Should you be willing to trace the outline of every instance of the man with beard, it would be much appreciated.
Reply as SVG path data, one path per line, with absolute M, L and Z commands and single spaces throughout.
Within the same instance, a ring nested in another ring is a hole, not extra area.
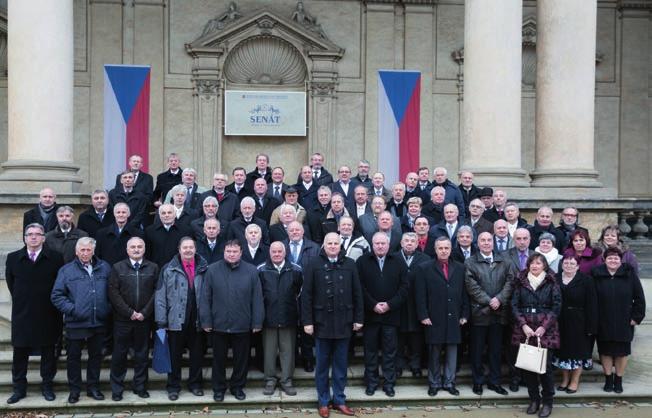
M 75 257 L 75 246 L 79 238 L 89 236 L 86 232 L 75 227 L 73 222 L 74 212 L 70 206 L 61 206 L 57 209 L 56 216 L 58 223 L 56 228 L 45 235 L 45 245 L 50 249 L 60 254 L 66 263 L 72 261 Z

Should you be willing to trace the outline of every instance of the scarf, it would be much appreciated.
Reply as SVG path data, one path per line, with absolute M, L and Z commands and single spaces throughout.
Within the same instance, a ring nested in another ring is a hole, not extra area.
M 557 260 L 559 256 L 559 254 L 558 250 L 554 247 L 547 253 L 545 253 L 541 252 L 540 248 L 537 246 L 534 251 L 539 253 L 545 257 L 549 265 L 553 264 L 555 260 Z
M 527 278 L 529 282 L 533 289 L 534 290 L 536 290 L 541 284 L 544 280 L 546 276 L 546 272 L 544 271 L 537 276 L 533 275 L 533 274 L 528 272 Z

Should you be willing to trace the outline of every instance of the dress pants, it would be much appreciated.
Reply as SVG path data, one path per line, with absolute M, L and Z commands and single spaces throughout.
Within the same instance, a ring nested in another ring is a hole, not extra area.
M 304 366 L 308 363 L 312 363 L 314 366 L 315 360 L 314 352 L 315 343 L 314 336 L 306 334 L 303 330 L 303 326 L 299 326 L 297 335 L 299 340 L 300 355 Z
M 278 354 L 281 367 L 281 385 L 292 385 L 292 378 L 294 373 L 295 363 L 296 327 L 277 327 L 273 328 L 263 328 L 262 333 L 264 352 L 264 370 L 265 380 L 276 382 L 276 359 Z
M 194 325 L 184 325 L 181 331 L 168 331 L 168 340 L 170 352 L 171 364 L 171 373 L 168 374 L 167 389 L 167 393 L 178 393 L 181 389 L 181 379 L 182 355 L 187 347 L 189 351 L 189 358 L 190 364 L 188 380 L 188 387 L 190 390 L 197 389 L 201 389 L 203 380 L 202 373 L 202 363 L 204 352 L 205 338 L 203 332 L 196 329 Z
M 488 345 L 489 375 L 489 383 L 495 385 L 500 385 L 500 376 L 502 336 L 503 325 L 497 323 L 486 326 L 472 326 L 471 333 L 471 363 L 473 379 L 473 383 L 480 385 L 485 383 L 484 369 L 482 361 L 483 353 L 485 346 Z
M 384 380 L 383 387 L 390 388 L 394 387 L 396 381 L 395 362 L 397 349 L 398 335 L 397 327 L 379 323 L 371 323 L 366 325 L 363 336 L 364 345 L 365 370 L 364 374 L 367 387 L 377 388 L 379 383 L 378 363 L 379 365 L 378 350 L 382 349 L 382 368 Z
M 422 331 L 417 332 L 399 332 L 398 337 L 396 368 L 402 370 L 408 368 L 411 370 L 421 369 L 421 356 L 424 344 L 424 336 Z
M 554 387 L 554 373 L 552 365 L 552 356 L 548 355 L 546 367 L 546 373 L 541 375 L 533 372 L 522 370 L 522 374 L 528 389 L 529 399 L 532 401 L 542 401 L 543 404 L 552 406 L 553 402 L 553 396 L 555 392 Z M 539 388 L 539 382 L 541 386 L 541 394 Z
M 148 378 L 149 344 L 149 340 L 151 329 L 151 322 L 147 320 L 143 321 L 123 321 L 115 320 L 113 326 L 113 338 L 114 344 L 111 361 L 110 379 L 112 392 L 116 394 L 122 393 L 124 389 L 124 380 L 127 370 L 126 364 L 128 351 L 133 347 L 134 353 L 134 375 L 132 383 L 132 387 L 134 391 L 145 391 Z
M 433 344 L 429 346 L 429 356 L 428 377 L 429 387 L 438 389 L 442 387 L 449 388 L 455 384 L 458 348 L 458 344 Z M 443 348 L 445 351 L 444 378 L 442 383 L 441 372 L 440 355 Z
M 318 397 L 318 401 L 319 407 L 327 406 L 331 400 L 334 405 L 345 405 L 346 398 L 344 394 L 344 390 L 347 382 L 348 356 L 348 350 L 350 338 L 331 339 L 315 337 L 316 358 L 315 381 Z M 331 388 L 329 388 L 329 370 L 332 366 L 332 399 L 331 396 Z
M 230 390 L 243 389 L 246 384 L 251 345 L 251 332 L 239 333 L 226 333 L 213 331 L 211 335 L 213 348 L 212 375 L 212 387 L 214 394 L 225 392 L 227 387 L 226 376 L 226 364 L 229 345 L 231 345 L 233 356 L 233 368 L 229 384 Z
M 34 350 L 30 347 L 13 347 L 12 375 L 13 389 L 14 393 L 25 394 L 27 389 L 27 381 L 26 377 L 28 368 L 29 355 Z M 41 389 L 52 389 L 52 382 L 57 370 L 56 369 L 55 345 L 40 347 L 40 354 L 41 358 L 40 365 L 40 375 L 42 380 Z
M 105 336 L 105 332 L 103 328 L 99 328 L 96 330 L 91 329 L 92 334 L 86 338 L 78 339 L 72 339 L 68 335 L 67 344 L 67 375 L 70 392 L 78 394 L 81 392 L 82 381 L 81 370 L 81 356 L 82 348 L 85 341 L 88 352 L 87 370 L 86 377 L 87 381 L 86 385 L 88 390 L 99 390 L 99 381 L 102 357 L 101 353 Z

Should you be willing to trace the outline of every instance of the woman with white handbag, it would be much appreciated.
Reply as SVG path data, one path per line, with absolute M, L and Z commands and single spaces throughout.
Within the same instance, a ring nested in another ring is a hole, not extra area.
M 515 280 L 512 298 L 512 311 L 514 318 L 514 327 L 512 337 L 512 344 L 521 345 L 518 356 L 516 366 L 523 369 L 523 376 L 527 384 L 530 403 L 526 413 L 532 415 L 538 413 L 539 417 L 549 417 L 552 411 L 554 388 L 553 370 L 551 364 L 551 356 L 547 356 L 547 349 L 555 349 L 559 347 L 560 341 L 557 319 L 561 310 L 561 293 L 560 288 L 554 276 L 549 271 L 546 257 L 535 251 L 527 260 L 527 267 Z M 535 348 L 527 344 L 537 344 Z

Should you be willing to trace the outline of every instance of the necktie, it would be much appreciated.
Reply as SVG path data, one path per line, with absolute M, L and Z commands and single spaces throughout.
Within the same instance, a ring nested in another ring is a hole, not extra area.
M 209 242 L 209 247 L 211 251 L 213 251 L 215 247 L 216 243 L 215 245 L 215 242 L 211 242 L 210 244 Z
M 463 249 L 463 254 L 465 259 L 467 259 L 468 258 L 470 254 L 469 250 Z
M 492 257 L 485 257 L 485 261 L 487 261 L 490 265 L 492 262 Z
M 187 190 L 186 197 L 185 201 L 189 203 L 191 201 L 192 193 L 192 187 L 188 187 Z
M 378 259 L 380 270 L 382 271 L 384 264 L 384 258 L 379 258 L 381 259 Z
M 298 243 L 294 241 L 292 241 L 291 244 L 291 253 L 294 264 L 298 262 Z
M 406 263 L 408 267 L 410 266 L 413 258 L 413 256 L 407 256 L 406 259 Z
M 348 239 L 350 238 L 346 237 L 343 237 L 342 240 L 342 247 L 345 251 L 347 249 L 348 245 Z
M 376 190 L 376 196 L 381 196 L 382 192 L 381 194 L 381 190 Z
M 262 209 L 264 205 L 264 200 L 263 198 L 259 198 L 259 204 Z
M 448 263 L 442 263 L 442 269 L 444 274 L 444 278 L 445 277 L 447 281 L 448 279 Z
M 135 270 L 139 270 L 139 269 L 141 265 L 139 262 L 135 262 L 137 263 L 134 263 L 134 268 Z
M 218 195 L 217 193 L 217 198 L 218 202 L 221 202 L 223 199 L 224 195 L 223 193 L 219 193 Z
M 35 262 L 36 258 L 36 252 L 30 252 L 29 255 L 31 261 L 34 262 Z
M 519 257 L 520 269 L 525 271 L 527 259 L 527 256 L 525 252 L 519 252 Z
M 279 197 L 280 199 L 280 195 L 279 186 L 275 186 L 274 189 L 275 189 L 274 193 L 274 197 L 278 199 Z
M 314 169 L 313 174 L 314 179 L 318 179 L 319 175 L 319 170 L 315 170 Z
M 499 249 L 500 251 L 504 251 L 505 247 L 504 239 L 500 238 L 502 239 L 499 239 Z
M 194 288 L 194 284 L 195 272 L 191 264 L 187 263 L 188 264 L 184 264 L 184 268 L 188 276 L 188 281 L 190 289 Z
M 105 212 L 101 213 L 98 213 L 98 218 L 100 222 L 102 222 L 105 215 Z
M 447 224 L 449 238 L 452 238 L 453 234 L 453 225 L 451 224 Z

